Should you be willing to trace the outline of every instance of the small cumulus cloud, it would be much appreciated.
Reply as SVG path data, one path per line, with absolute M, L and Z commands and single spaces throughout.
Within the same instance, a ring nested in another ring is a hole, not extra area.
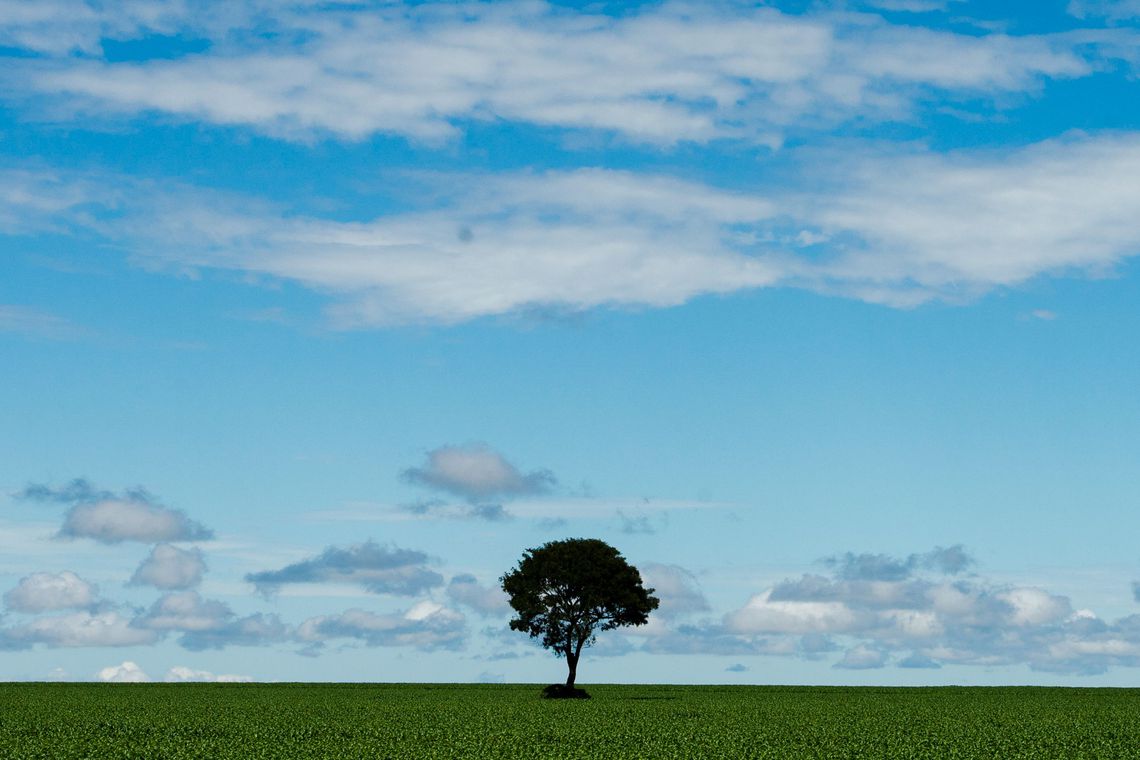
M 88 538 L 104 544 L 115 544 L 127 541 L 150 543 L 162 541 L 199 541 L 213 539 L 213 531 L 190 519 L 184 512 L 139 500 L 108 500 L 77 504 L 67 513 L 58 535 L 64 538 Z
M 154 644 L 160 637 L 156 632 L 133 626 L 131 620 L 115 611 L 90 612 L 84 611 L 62 615 L 43 617 L 0 631 L 0 639 L 9 647 L 42 644 L 49 647 L 69 648 L 78 647 L 121 647 Z
M 97 681 L 110 683 L 145 683 L 151 680 L 148 674 L 134 661 L 126 660 L 120 664 L 106 667 L 98 671 L 95 675 Z
M 638 567 L 645 586 L 654 589 L 653 594 L 661 601 L 657 613 L 663 617 L 670 618 L 708 611 L 710 606 L 694 575 L 680 566 L 656 563 L 645 563 Z
M 146 585 L 165 590 L 184 590 L 198 585 L 206 568 L 201 550 L 196 548 L 184 549 L 168 544 L 159 544 L 152 548 L 150 553 L 137 568 L 129 581 L 130 585 Z
M 167 594 L 163 596 L 153 604 L 149 610 L 134 621 L 135 625 L 148 629 L 166 631 L 197 631 L 217 628 L 234 615 L 228 605 L 218 601 L 204 599 L 195 591 L 186 591 Z
M 253 678 L 248 676 L 232 674 L 217 674 L 204 670 L 197 670 L 184 666 L 173 666 L 168 671 L 163 680 L 169 683 L 203 682 L 218 683 L 244 683 L 253 682 Z
M 887 664 L 888 658 L 886 653 L 861 644 L 846 650 L 843 656 L 834 666 L 836 668 L 857 670 L 882 668 Z
M 7 607 L 14 612 L 36 613 L 53 610 L 90 608 L 95 604 L 98 596 L 97 587 L 70 571 L 64 571 L 59 573 L 39 572 L 23 577 L 14 588 L 5 594 L 4 601 Z
M 852 609 L 840 601 L 791 601 L 777 598 L 771 589 L 752 597 L 744 607 L 727 615 L 724 622 L 728 631 L 745 634 L 761 632 L 783 634 L 826 633 L 844 632 L 859 627 L 860 612 Z
M 213 628 L 185 632 L 178 641 L 183 648 L 192 651 L 200 651 L 210 649 L 221 649 L 231 646 L 255 647 L 290 640 L 293 634 L 293 629 L 281 621 L 277 615 L 271 614 L 257 613 L 246 616 L 230 618 Z
M 725 672 L 736 673 L 741 673 L 748 672 L 749 668 L 745 665 L 741 663 L 735 663 L 725 668 Z
M 486 586 L 480 584 L 474 575 L 467 574 L 453 576 L 448 585 L 446 591 L 448 598 L 457 604 L 468 608 L 483 616 L 507 615 L 510 611 L 507 594 L 496 585 Z
M 247 574 L 244 578 L 264 594 L 276 593 L 283 585 L 305 583 L 349 583 L 359 585 L 372 593 L 413 596 L 444 584 L 443 576 L 427 567 L 430 558 L 422 552 L 381 545 L 371 540 L 344 548 L 331 546 L 315 557 L 288 565 L 280 569 Z
M 525 474 L 499 453 L 486 444 L 477 443 L 457 446 L 447 445 L 428 452 L 422 466 L 405 469 L 401 476 L 407 482 L 460 497 L 474 504 L 484 503 L 490 500 L 545 493 L 557 482 L 550 470 L 535 470 Z
M 166 507 L 158 503 L 154 496 L 142 487 L 129 488 L 119 493 L 99 488 L 84 478 L 77 478 L 61 486 L 39 483 L 31 483 L 14 495 L 19 499 L 42 503 L 71 504 L 57 535 L 62 538 L 89 538 L 101 543 L 114 544 L 126 541 L 153 543 L 164 541 L 197 541 L 213 539 L 213 531 L 190 519 L 183 511 Z
M 256 614 L 239 618 L 229 606 L 222 602 L 203 598 L 194 590 L 166 594 L 154 603 L 149 610 L 135 619 L 132 624 L 138 628 L 162 633 L 180 633 L 179 645 L 189 650 L 221 649 L 230 646 L 255 646 L 287 640 L 291 634 L 291 630 L 274 615 Z
M 899 668 L 916 669 L 938 669 L 942 667 L 940 663 L 930 657 L 920 653 L 915 652 L 897 662 Z
M 319 646 L 331 639 L 346 638 L 360 640 L 368 646 L 383 647 L 411 647 L 426 651 L 438 649 L 458 649 L 464 644 L 466 632 L 464 615 L 440 604 L 425 600 L 400 613 L 377 613 L 359 609 L 352 609 L 340 614 L 310 618 L 298 626 L 297 639 Z

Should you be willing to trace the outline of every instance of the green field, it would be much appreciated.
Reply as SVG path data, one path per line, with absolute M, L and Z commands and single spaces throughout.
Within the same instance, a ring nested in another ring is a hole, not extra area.
M 15 758 L 388 758 L 622 758 L 759 757 L 847 758 L 896 757 L 1079 758 L 1140 757 L 1140 689 L 978 688 L 912 688 L 590 686 L 592 701 L 541 701 L 535 685 L 191 684 L 0 684 L 0 755 Z

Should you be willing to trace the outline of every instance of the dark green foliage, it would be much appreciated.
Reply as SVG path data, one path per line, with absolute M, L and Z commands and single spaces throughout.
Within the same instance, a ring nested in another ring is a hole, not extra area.
M 532 637 L 541 638 L 543 645 L 566 659 L 569 671 L 566 687 L 574 686 L 578 660 L 582 650 L 594 642 L 597 631 L 645 624 L 651 611 L 657 608 L 659 600 L 651 595 L 653 589 L 644 589 L 639 572 L 613 547 L 600 540 L 576 538 L 549 542 L 535 549 L 527 550 L 515 569 L 503 576 L 500 581 L 516 614 L 509 624 L 511 629 L 528 633 Z
M 536 696 L 533 685 L 65 684 L 0 684 L 0 758 L 75 760 L 79 758 L 121 759 L 352 758 L 518 758 L 614 758 L 1002 758 L 1135 758 L 1140 744 L 1140 690 L 1032 688 L 878 688 L 591 686 L 591 700 L 545 700 Z

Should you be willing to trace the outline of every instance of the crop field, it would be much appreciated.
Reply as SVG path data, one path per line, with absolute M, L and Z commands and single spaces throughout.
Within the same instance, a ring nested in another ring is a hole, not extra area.
M 193 684 L 0 684 L 0 756 L 16 758 L 683 758 L 908 758 L 933 757 L 1038 758 L 1119 758 L 1140 756 L 1140 689 L 727 687 L 590 685 L 592 700 L 545 701 L 535 685 Z

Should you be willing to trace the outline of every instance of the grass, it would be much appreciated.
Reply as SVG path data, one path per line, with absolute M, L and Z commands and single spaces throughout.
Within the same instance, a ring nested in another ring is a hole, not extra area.
M 551 758 L 928 758 L 1120 758 L 1140 756 L 1140 689 L 739 687 L 590 685 L 591 700 L 542 700 L 536 685 L 297 684 L 0 684 L 0 756 L 16 758 Z

